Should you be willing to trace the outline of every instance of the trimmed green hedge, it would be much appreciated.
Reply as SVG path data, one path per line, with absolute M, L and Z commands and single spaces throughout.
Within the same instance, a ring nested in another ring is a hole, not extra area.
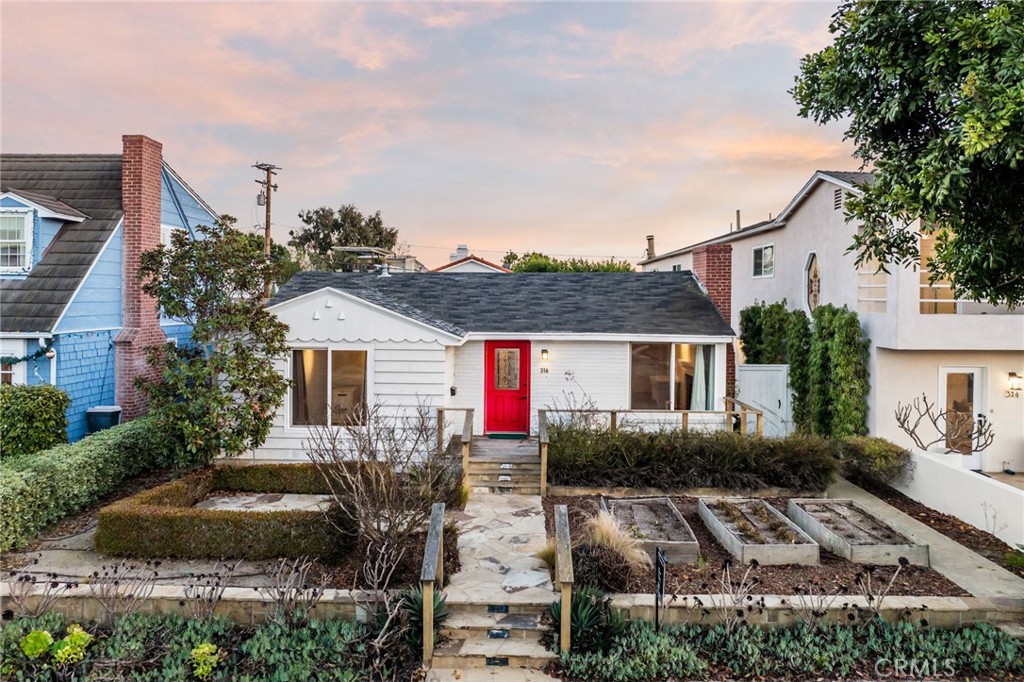
M 113 491 L 127 479 L 166 463 L 159 437 L 148 419 L 139 419 L 92 435 L 72 445 L 61 445 L 41 452 L 2 459 L 0 467 L 0 552 L 25 545 L 46 526 L 86 507 Z
M 316 494 L 327 491 L 322 478 L 311 463 L 294 465 L 257 465 L 217 467 L 183 477 L 117 502 L 100 510 L 94 548 L 100 553 L 128 557 L 160 557 L 194 559 L 217 559 L 222 558 L 256 560 L 283 557 L 314 557 L 331 561 L 352 547 L 354 534 L 340 534 L 324 517 L 323 512 L 295 510 L 267 512 L 205 509 L 193 507 L 214 490 Z
M 833 481 L 838 466 L 833 443 L 814 436 L 795 435 L 785 438 L 763 438 L 731 432 L 706 433 L 695 431 L 667 430 L 652 432 L 623 429 L 585 429 L 554 425 L 549 427 L 550 442 L 548 463 L 551 482 L 555 485 L 625 487 L 679 489 L 710 487 L 754 490 L 774 486 L 797 490 L 821 492 Z
M 0 455 L 7 457 L 29 454 L 67 443 L 66 429 L 67 425 L 66 411 L 72 403 L 67 393 L 50 385 L 18 386 L 2 385 L 0 389 Z
M 844 439 L 837 443 L 842 459 L 844 475 L 854 481 L 865 481 L 878 484 L 887 484 L 901 474 L 911 461 L 911 453 L 905 448 L 879 437 L 856 436 Z

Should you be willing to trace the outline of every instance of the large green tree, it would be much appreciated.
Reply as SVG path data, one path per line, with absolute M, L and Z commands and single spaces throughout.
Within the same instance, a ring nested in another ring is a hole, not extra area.
M 349 254 L 338 251 L 335 247 L 357 246 L 382 248 L 393 252 L 398 241 L 398 229 L 385 224 L 379 211 L 373 214 L 364 214 L 352 205 L 343 205 L 338 210 L 325 206 L 312 210 L 304 210 L 298 213 L 304 227 L 290 231 L 289 246 L 294 247 L 301 262 L 315 270 L 332 271 L 348 269 L 354 258 Z
M 843 121 L 849 125 L 845 136 L 856 144 L 856 155 L 875 169 L 875 180 L 847 204 L 848 215 L 865 223 L 853 246 L 858 252 L 858 262 L 913 263 L 919 258 L 919 242 L 913 226 L 919 218 L 926 232 L 936 233 L 936 251 L 930 264 L 933 280 L 950 280 L 957 297 L 1014 306 L 1024 302 L 1024 19 L 1024 3 L 1013 0 L 955 0 L 940 2 L 858 0 L 841 3 L 830 24 L 833 44 L 803 59 L 793 92 L 802 115 L 818 122 Z
M 509 250 L 504 259 L 504 266 L 518 273 L 533 272 L 630 272 L 634 270 L 633 265 L 627 261 L 614 259 L 596 260 L 590 260 L 579 258 L 558 259 L 538 252 L 528 252 L 520 255 Z
M 274 273 L 274 282 L 281 287 L 295 274 L 301 270 L 301 264 L 298 258 L 294 256 L 290 249 L 284 245 L 272 240 L 271 245 L 271 261 Z M 247 237 L 252 243 L 252 248 L 262 251 L 265 249 L 264 234 L 247 233 Z
M 272 417 L 282 403 L 289 382 L 273 366 L 287 355 L 286 325 L 265 308 L 263 295 L 266 278 L 275 279 L 277 265 L 265 261 L 261 241 L 232 227 L 235 219 L 225 216 L 213 227 L 199 226 L 195 240 L 182 230 L 172 232 L 170 243 L 141 254 L 140 276 L 144 291 L 155 298 L 162 314 L 192 325 L 191 343 L 150 349 L 149 362 L 160 369 L 159 381 L 139 380 L 150 399 L 150 413 L 176 450 L 175 463 L 180 466 L 209 462 L 218 455 L 234 456 L 263 443 L 270 430 Z

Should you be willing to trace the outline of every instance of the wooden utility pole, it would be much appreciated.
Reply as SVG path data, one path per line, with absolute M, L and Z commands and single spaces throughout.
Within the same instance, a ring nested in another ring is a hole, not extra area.
M 277 190 L 277 185 L 272 183 L 272 178 L 280 168 L 272 164 L 258 162 L 252 166 L 257 169 L 265 172 L 266 176 L 265 180 L 256 180 L 255 182 L 264 187 L 265 205 L 265 234 L 264 243 L 265 259 L 268 266 L 271 260 L 271 215 L 272 193 Z M 265 285 L 265 297 L 269 299 L 271 295 L 272 282 L 268 274 Z

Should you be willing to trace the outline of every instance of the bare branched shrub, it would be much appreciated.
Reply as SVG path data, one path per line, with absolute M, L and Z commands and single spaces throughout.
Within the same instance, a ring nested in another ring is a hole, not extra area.
M 340 533 L 351 534 L 355 529 L 373 546 L 405 547 L 412 534 L 421 530 L 429 518 L 432 504 L 437 501 L 450 501 L 461 494 L 460 460 L 436 449 L 436 421 L 429 406 L 421 404 L 414 410 L 398 410 L 378 404 L 359 409 L 347 419 L 344 427 L 313 427 L 306 443 L 307 453 L 327 482 L 336 503 L 327 519 Z
M 311 583 L 308 576 L 315 562 L 304 558 L 299 558 L 294 560 L 281 559 L 270 577 L 270 585 L 252 588 L 262 597 L 263 608 L 268 620 L 281 624 L 293 624 L 307 619 L 324 594 L 326 582 Z
M 202 620 L 212 617 L 217 605 L 220 601 L 227 586 L 241 562 L 233 564 L 227 564 L 223 566 L 218 562 L 209 573 L 195 574 L 190 575 L 185 590 L 185 598 L 182 603 L 190 618 Z
M 829 590 L 815 580 L 810 580 L 807 585 L 797 586 L 794 590 L 796 600 L 783 600 L 799 617 L 809 627 L 817 627 L 824 622 L 829 610 L 840 595 L 846 593 L 846 587 L 841 586 Z
M 368 680 L 381 681 L 394 679 L 397 667 L 396 654 L 404 648 L 402 644 L 407 627 L 402 618 L 403 605 L 402 594 L 389 589 L 396 568 L 400 563 L 405 551 L 405 547 L 392 545 L 385 541 L 379 544 L 370 544 L 367 548 L 366 557 L 362 567 L 363 582 L 368 586 L 366 590 L 359 590 L 354 583 L 352 592 L 358 613 L 365 614 L 368 635 L 363 652 L 363 670 Z
M 709 603 L 702 613 L 706 616 L 711 614 L 707 607 L 716 612 L 722 625 L 730 633 L 740 624 L 746 622 L 747 616 L 755 611 L 762 613 L 765 605 L 763 597 L 755 598 L 751 591 L 760 583 L 760 579 L 750 575 L 760 566 L 756 560 L 751 560 L 740 580 L 734 580 L 731 572 L 732 560 L 725 560 L 720 575 L 716 583 L 709 587 L 708 594 Z M 695 597 L 698 606 L 703 606 L 699 597 Z M 713 592 L 718 591 L 717 597 Z
M 959 451 L 968 447 L 970 452 L 980 452 L 989 447 L 995 439 L 991 421 L 984 419 L 978 419 L 972 414 L 965 412 L 941 409 L 929 400 L 925 393 L 920 398 L 916 398 L 909 404 L 898 403 L 895 413 L 897 424 L 913 441 L 918 448 L 927 451 L 929 447 L 942 443 L 951 450 Z
M 89 587 L 92 595 L 110 616 L 127 616 L 139 611 L 151 594 L 159 576 L 158 569 L 160 561 L 147 561 L 143 564 L 134 564 L 126 560 L 116 565 L 102 566 L 100 570 L 93 573 L 89 580 Z
M 13 615 L 36 618 L 48 611 L 59 597 L 70 590 L 78 587 L 78 583 L 59 580 L 59 576 L 55 573 L 36 575 L 26 570 L 9 572 L 6 582 L 8 589 L 7 603 L 11 604 Z M 37 565 L 39 561 L 38 556 L 30 565 Z
M 854 578 L 854 583 L 867 605 L 863 608 L 858 605 L 853 605 L 853 610 L 847 617 L 852 621 L 859 621 L 863 626 L 880 617 L 884 601 L 901 572 L 903 568 L 909 565 L 909 561 L 904 557 L 899 557 L 898 565 L 887 581 L 885 575 L 872 565 L 866 565 L 862 571 L 857 573 Z

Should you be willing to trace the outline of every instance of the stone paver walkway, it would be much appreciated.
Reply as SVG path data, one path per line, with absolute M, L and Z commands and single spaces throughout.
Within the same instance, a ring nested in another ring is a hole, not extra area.
M 976 597 L 998 600 L 1008 605 L 1024 606 L 1024 580 L 903 512 L 847 481 L 840 479 L 828 489 L 828 497 L 839 499 L 853 499 L 883 519 L 888 521 L 914 540 L 928 545 L 931 567 Z
M 496 604 L 549 602 L 554 599 L 549 571 L 535 555 L 547 544 L 544 514 L 540 496 L 485 493 L 476 492 L 471 495 L 464 511 L 453 514 L 459 525 L 458 544 L 461 570 L 452 576 L 445 592 L 449 604 L 463 603 Z
M 325 511 L 332 502 L 332 497 L 328 495 L 281 493 L 227 495 L 209 498 L 196 504 L 196 508 L 220 510 L 250 511 L 261 512 L 286 511 Z

